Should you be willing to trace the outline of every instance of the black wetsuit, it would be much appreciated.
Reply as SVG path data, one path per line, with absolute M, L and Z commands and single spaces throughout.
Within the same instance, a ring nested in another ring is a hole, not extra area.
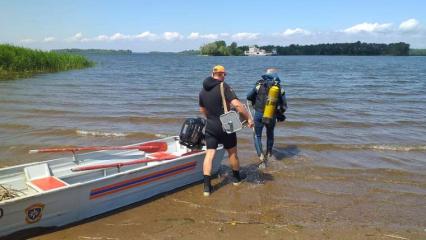
M 209 77 L 204 80 L 203 84 L 203 88 L 199 95 L 199 106 L 205 108 L 207 112 L 206 137 L 205 135 L 206 145 L 207 149 L 216 149 L 219 143 L 223 144 L 225 149 L 229 149 L 235 147 L 237 143 L 236 133 L 228 134 L 223 130 L 219 117 L 219 116 L 223 114 L 224 112 L 220 90 L 220 83 L 222 82 L 211 77 Z M 238 99 L 236 95 L 232 89 L 228 84 L 224 82 L 224 88 L 225 98 L 228 105 L 233 99 Z

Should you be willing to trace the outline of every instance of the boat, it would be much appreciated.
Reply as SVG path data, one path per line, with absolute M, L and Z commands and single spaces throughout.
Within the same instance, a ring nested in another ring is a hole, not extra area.
M 250 46 L 248 50 L 246 51 L 244 51 L 244 55 L 249 56 L 270 56 L 275 55 L 277 54 L 276 49 L 273 49 L 272 52 L 267 52 L 266 50 L 258 48 L 259 47 L 254 46 Z
M 7 192 L 0 199 L 0 237 L 9 236 L 14 233 L 28 230 L 34 228 L 42 228 L 59 227 L 126 206 L 201 180 L 203 179 L 202 169 L 205 152 L 205 147 L 198 150 L 192 150 L 181 144 L 177 135 L 149 142 L 139 143 L 121 147 L 99 147 L 44 149 L 32 151 L 33 153 L 62 152 L 70 152 L 69 156 L 61 158 L 9 167 L 0 169 L 0 191 Z M 212 174 L 218 173 L 224 154 L 224 147 L 220 145 L 213 161 Z M 100 150 L 91 152 L 79 153 L 88 150 Z

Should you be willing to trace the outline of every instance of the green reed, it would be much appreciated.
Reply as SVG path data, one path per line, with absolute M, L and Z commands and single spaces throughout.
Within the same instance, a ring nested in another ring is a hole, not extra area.
M 19 47 L 7 44 L 0 44 L 0 79 L 14 79 L 14 78 L 30 76 L 37 73 L 42 73 L 63 71 L 75 69 L 79 69 L 94 66 L 93 62 L 88 60 L 84 56 L 64 53 L 59 53 L 51 51 L 50 52 L 38 50 L 34 50 L 27 48 Z

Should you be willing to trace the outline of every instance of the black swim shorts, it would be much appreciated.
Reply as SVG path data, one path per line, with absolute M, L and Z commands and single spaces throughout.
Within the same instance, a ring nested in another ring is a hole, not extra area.
M 234 147 L 237 146 L 237 140 L 236 133 L 234 133 L 228 134 L 222 131 L 218 136 L 216 136 L 208 132 L 205 133 L 205 137 L 206 145 L 207 149 L 217 149 L 218 145 L 219 144 L 223 144 L 225 149 L 229 149 Z

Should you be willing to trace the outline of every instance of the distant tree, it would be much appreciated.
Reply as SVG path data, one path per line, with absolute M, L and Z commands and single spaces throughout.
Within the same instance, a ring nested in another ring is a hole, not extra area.
M 230 46 L 228 48 L 230 55 L 236 56 L 240 56 L 243 55 L 244 50 L 243 52 L 240 48 L 239 49 L 236 42 L 232 42 Z
M 212 42 L 214 43 L 209 43 L 202 46 L 200 49 L 201 54 L 206 55 L 210 55 L 215 56 L 219 55 L 218 48 L 219 48 L 216 42 Z
M 185 51 L 178 52 L 178 54 L 187 55 L 198 55 L 202 53 L 198 50 L 183 50 Z
M 409 54 L 409 44 L 408 44 L 401 42 L 399 43 L 392 43 L 388 45 L 387 50 L 388 55 L 405 56 Z
M 238 56 L 243 54 L 243 51 L 240 50 L 235 42 L 231 43 L 231 45 L 227 46 L 225 41 L 220 40 L 222 41 L 217 41 L 210 43 L 204 45 L 200 47 L 200 50 L 201 54 L 205 55 L 216 56 L 230 56 L 230 55 L 234 56 Z

